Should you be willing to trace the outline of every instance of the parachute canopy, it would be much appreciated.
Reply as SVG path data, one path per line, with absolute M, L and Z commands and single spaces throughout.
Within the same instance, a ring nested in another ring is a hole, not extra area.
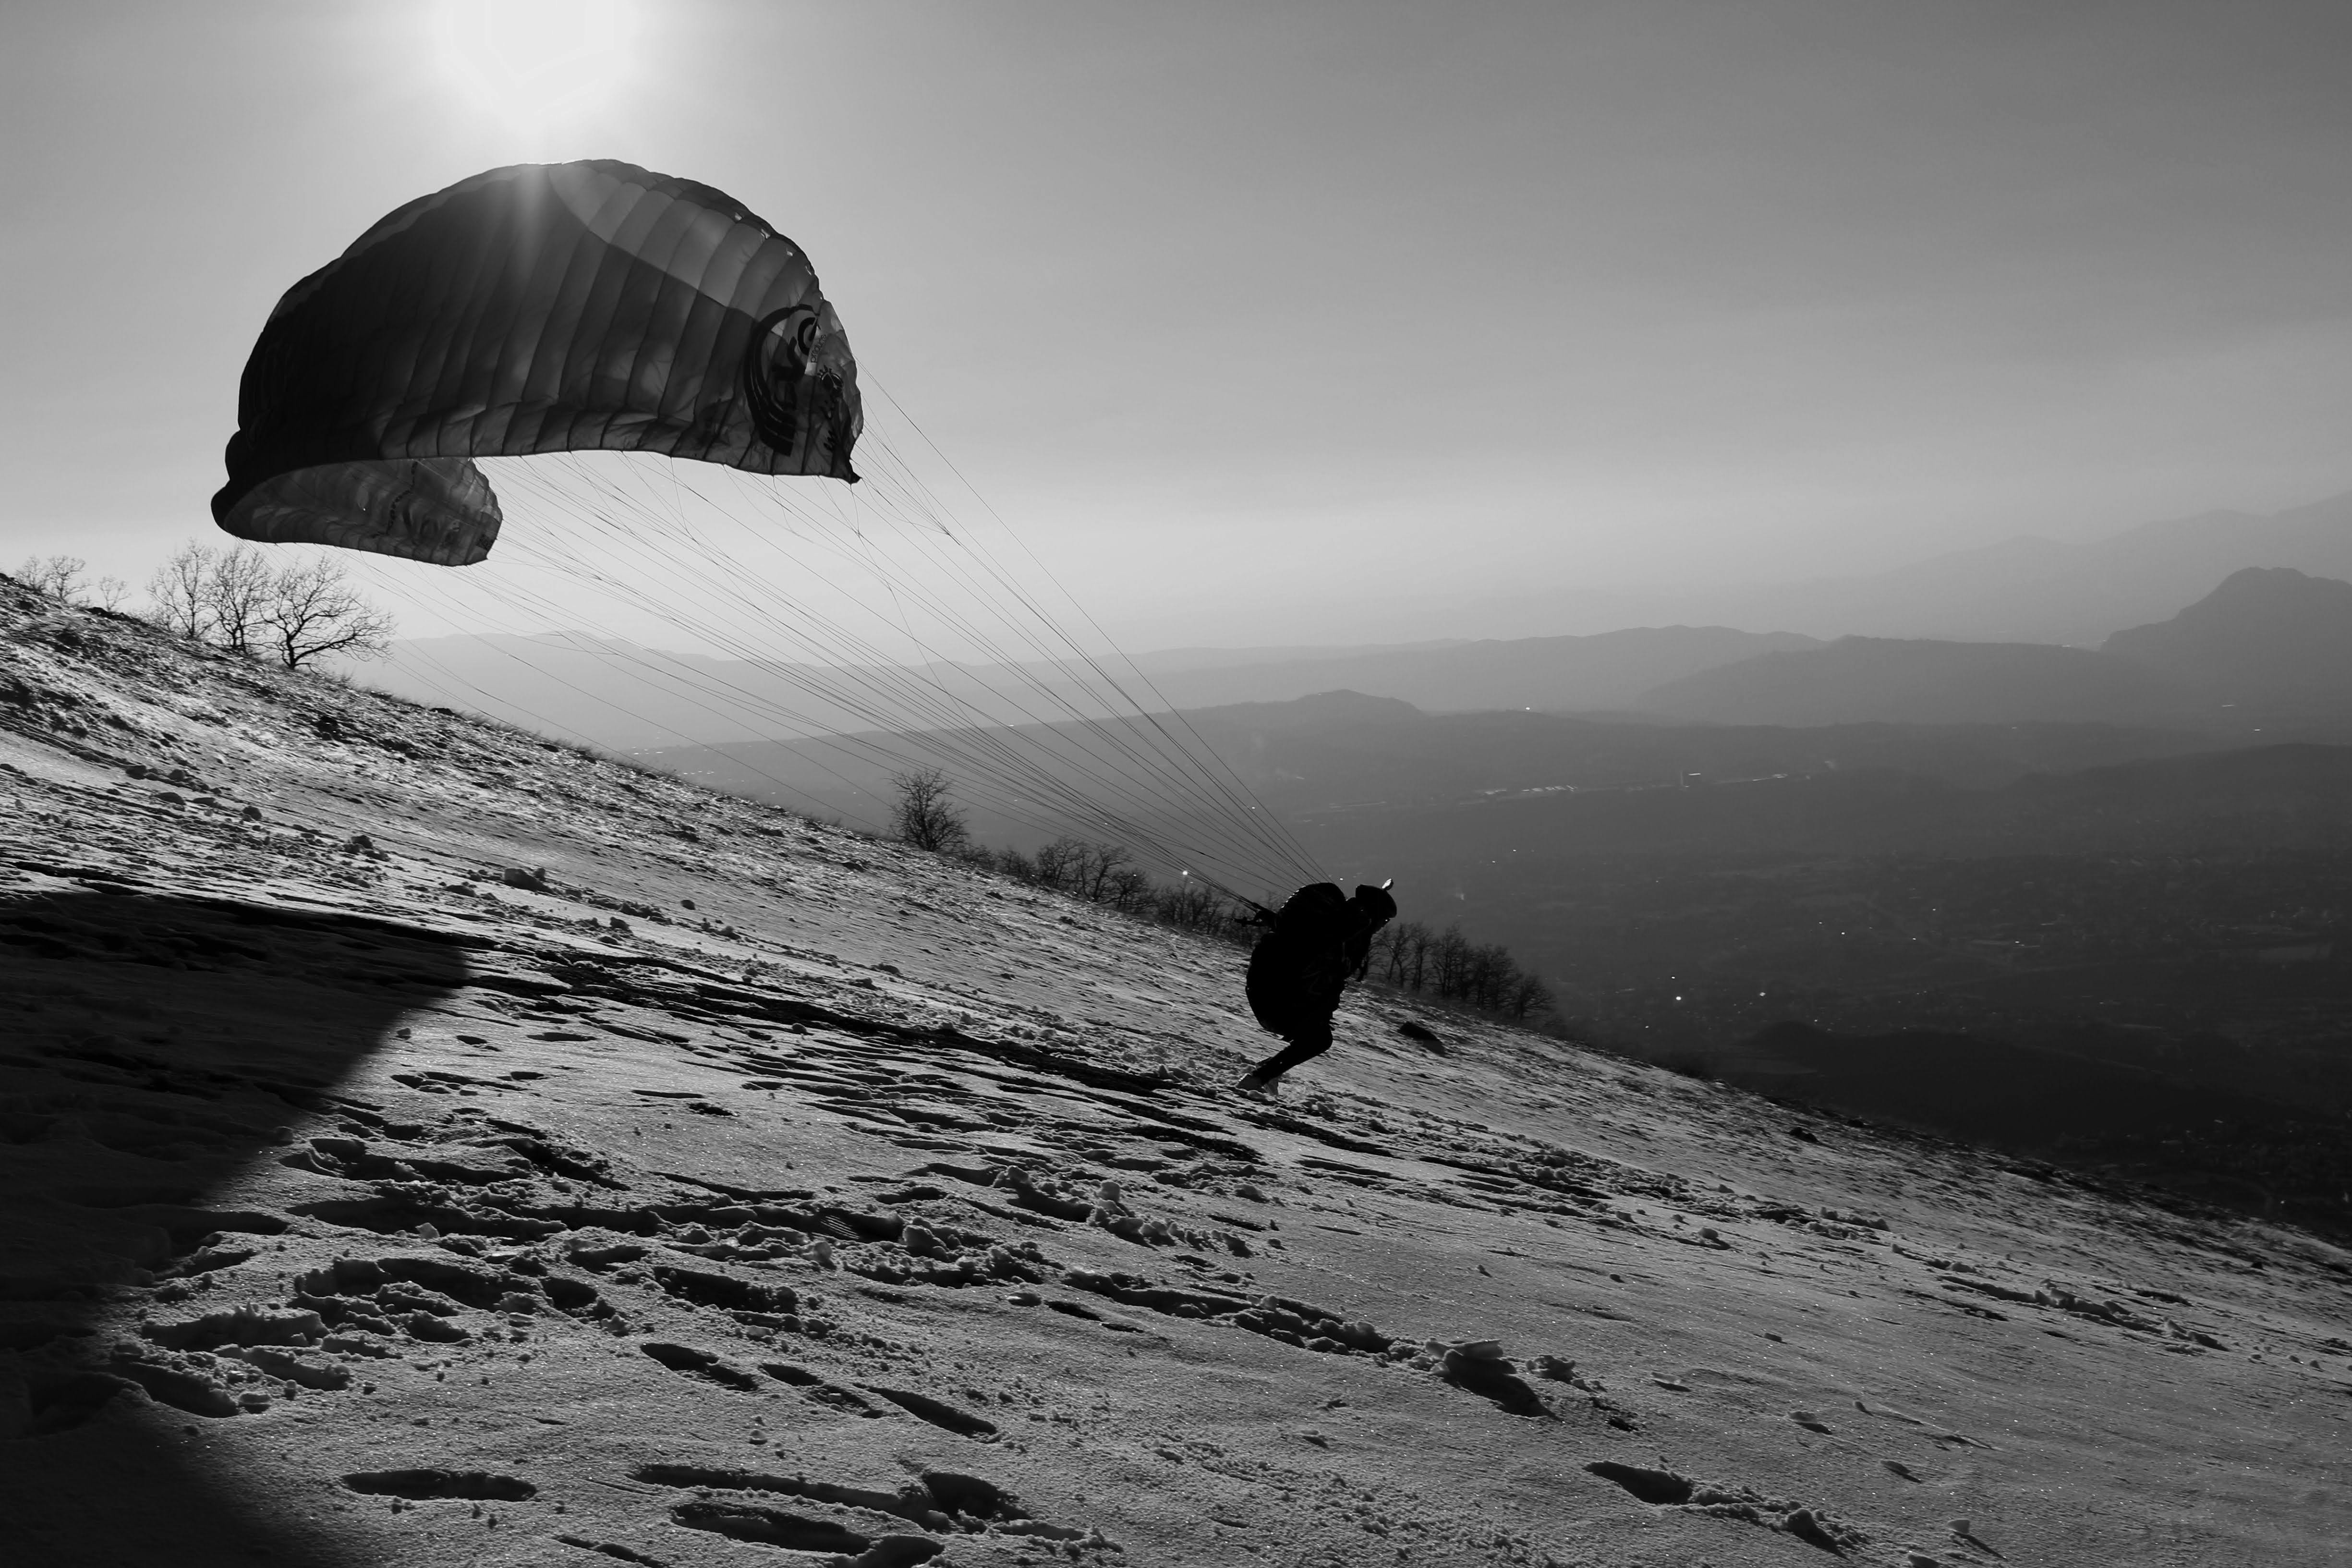
M 501 638 L 533 693 L 557 687 L 663 734 L 708 720 L 795 752 L 785 776 L 749 764 L 779 791 L 886 830 L 897 774 L 935 767 L 1013 832 L 1095 837 L 1103 878 L 1129 856 L 1217 892 L 1326 879 L 1304 848 L 986 506 L 964 517 L 925 473 L 970 486 L 872 377 L 877 419 L 866 426 L 857 365 L 804 254 L 736 202 L 709 186 L 607 161 L 494 169 L 400 208 L 283 297 L 251 352 L 215 518 L 232 535 L 354 548 L 362 579 L 457 626 L 532 627 L 606 667 L 582 687 L 532 665 L 534 637 Z M 650 623 L 679 635 L 693 655 L 656 654 L 578 631 Z M 425 683 L 458 709 L 500 700 L 456 670 Z M 870 478 L 851 487 L 781 483 L 776 475 L 856 479 L 852 447 Z M 442 668 L 421 642 L 400 656 L 420 670 Z M 504 531 L 497 560 L 463 574 L 410 568 L 483 563 Z M 520 716 L 544 730 L 570 726 L 525 706 Z
M 399 208 L 281 298 L 250 355 L 240 387 L 239 429 L 227 445 L 228 481 L 212 500 L 220 527 L 247 540 L 327 543 L 451 566 L 486 558 L 502 522 L 498 499 L 472 458 L 594 449 L 656 452 L 763 474 L 814 475 L 856 482 L 850 457 L 863 423 L 854 359 L 804 253 L 732 198 L 709 186 L 604 160 L 493 169 Z

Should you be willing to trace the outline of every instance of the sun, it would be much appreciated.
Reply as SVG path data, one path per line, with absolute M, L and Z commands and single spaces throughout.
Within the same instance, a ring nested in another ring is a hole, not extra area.
M 541 132 L 557 121 L 601 107 L 630 72 L 636 14 L 631 0 L 442 0 L 434 17 L 441 68 L 449 78 L 485 110 L 524 132 Z

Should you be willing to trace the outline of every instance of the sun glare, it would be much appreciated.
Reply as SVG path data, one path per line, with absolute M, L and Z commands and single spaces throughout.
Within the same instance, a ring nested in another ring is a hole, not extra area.
M 482 108 L 520 130 L 537 132 L 560 120 L 602 107 L 630 69 L 636 8 L 626 0 L 442 0 L 434 21 L 443 71 Z

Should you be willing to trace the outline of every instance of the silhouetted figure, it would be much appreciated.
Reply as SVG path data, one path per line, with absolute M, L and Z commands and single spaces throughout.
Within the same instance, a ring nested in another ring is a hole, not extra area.
M 1374 933 L 1397 914 L 1397 905 L 1385 886 L 1360 885 L 1352 897 L 1344 896 L 1336 884 L 1321 883 L 1302 888 L 1285 903 L 1254 949 L 1247 973 L 1246 994 L 1260 1026 L 1287 1041 L 1284 1049 L 1255 1067 L 1236 1087 L 1252 1092 L 1268 1089 L 1286 1072 L 1328 1049 L 1332 1043 L 1332 1020 L 1348 979 L 1363 977 Z

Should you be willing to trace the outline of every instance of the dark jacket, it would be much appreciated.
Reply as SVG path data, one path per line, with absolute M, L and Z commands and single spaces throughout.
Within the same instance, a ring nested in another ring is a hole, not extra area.
M 1338 1007 L 1347 979 L 1360 978 L 1369 960 L 1370 944 L 1381 921 L 1343 894 L 1336 884 L 1319 883 L 1302 888 L 1286 901 L 1252 952 L 1245 989 L 1253 1012 L 1264 1028 L 1286 1037 L 1302 1024 L 1328 1021 Z

